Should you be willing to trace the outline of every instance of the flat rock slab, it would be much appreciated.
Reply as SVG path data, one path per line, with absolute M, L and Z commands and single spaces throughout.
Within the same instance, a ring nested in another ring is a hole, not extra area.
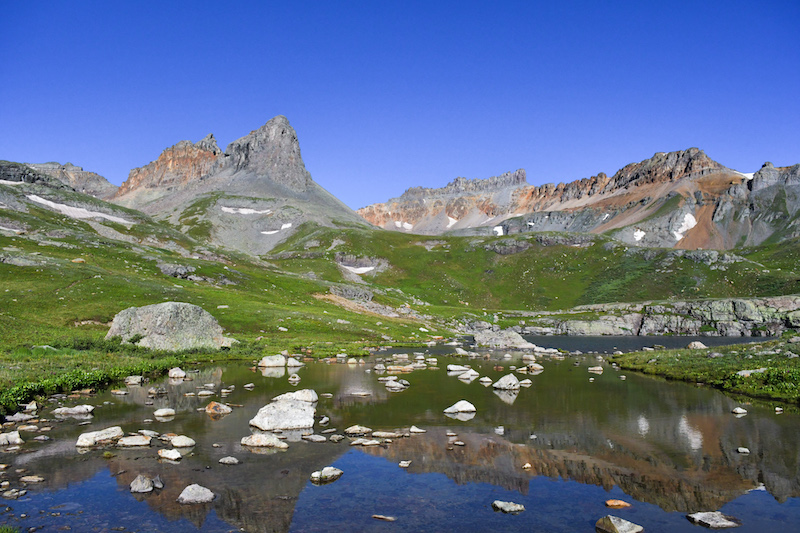
M 76 443 L 76 447 L 88 447 L 96 445 L 99 441 L 107 441 L 122 438 L 124 434 L 120 426 L 116 426 L 93 432 L 88 432 L 80 435 Z
M 171 461 L 178 461 L 182 459 L 182 454 L 178 450 L 172 449 L 159 449 L 158 452 L 159 457 Z
M 316 410 L 313 403 L 288 398 L 273 402 L 261 408 L 253 419 L 250 420 L 249 424 L 263 431 L 281 430 L 304 429 L 313 427 Z
M 285 449 L 289 447 L 288 444 L 279 439 L 275 435 L 269 434 L 254 434 L 249 436 L 242 438 L 240 442 L 242 446 L 257 447 L 268 447 L 272 448 Z
M 518 514 L 526 510 L 525 509 L 524 505 L 505 501 L 495 500 L 492 504 L 492 508 L 496 511 L 500 511 L 504 513 L 511 514 Z
M 607 515 L 598 520 L 595 525 L 596 531 L 600 533 L 638 533 L 644 531 L 643 527 L 631 522 L 615 516 Z
M 150 446 L 151 441 L 151 437 L 143 435 L 137 435 L 133 436 L 122 437 L 118 440 L 116 445 L 119 447 L 141 447 Z
M 733 528 L 741 525 L 741 521 L 738 519 L 724 514 L 718 511 L 713 512 L 700 512 L 688 515 L 687 514 L 687 519 L 693 523 L 713 529 Z

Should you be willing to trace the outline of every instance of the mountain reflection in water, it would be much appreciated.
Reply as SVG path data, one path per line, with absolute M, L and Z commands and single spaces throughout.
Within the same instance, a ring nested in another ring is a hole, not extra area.
M 130 388 L 127 396 L 104 395 L 67 402 L 97 405 L 90 425 L 79 426 L 80 420 L 51 421 L 50 441 L 36 442 L 28 435 L 20 453 L 5 453 L 3 461 L 12 465 L 4 476 L 16 488 L 19 475 L 40 474 L 46 482 L 28 486 L 28 496 L 14 502 L 0 522 L 27 527 L 49 525 L 78 529 L 90 521 L 84 512 L 39 516 L 52 499 L 92 498 L 91 519 L 136 531 L 145 522 L 160 531 L 185 531 L 188 524 L 200 531 L 256 531 L 323 530 L 333 524 L 358 530 L 386 527 L 370 518 L 372 514 L 398 515 L 394 530 L 448 530 L 458 523 L 453 515 L 473 517 L 477 528 L 530 529 L 533 523 L 548 523 L 551 530 L 582 529 L 606 513 L 601 503 L 613 494 L 635 504 L 628 516 L 650 530 L 696 528 L 682 518 L 684 513 L 736 506 L 746 492 L 763 486 L 774 497 L 741 516 L 744 530 L 800 522 L 799 427 L 797 413 L 776 414 L 769 407 L 747 406 L 749 414 L 739 419 L 729 413 L 738 403 L 716 391 L 629 374 L 624 382 L 609 365 L 601 376 L 586 371 L 598 362 L 592 357 L 569 357 L 562 362 L 539 358 L 546 371 L 531 378 L 534 386 L 521 389 L 510 404 L 490 387 L 447 376 L 446 364 L 467 364 L 494 381 L 509 373 L 508 364 L 522 366 L 521 353 L 508 360 L 492 353 L 494 360 L 451 358 L 438 354 L 440 370 L 418 370 L 401 376 L 412 384 L 405 392 L 389 393 L 368 365 L 312 363 L 299 370 L 301 386 L 332 395 L 319 398 L 317 417 L 330 416 L 330 423 L 313 431 L 362 424 L 377 430 L 407 430 L 412 424 L 429 430 L 376 448 L 351 448 L 347 439 L 340 443 L 291 442 L 288 450 L 255 454 L 238 443 L 250 430 L 247 422 L 274 396 L 293 389 L 284 377 L 266 377 L 241 365 L 203 369 L 190 381 L 171 384 L 165 381 Z M 162 443 L 141 449 L 113 449 L 114 458 L 104 459 L 102 449 L 80 455 L 73 446 L 78 434 L 119 424 L 127 433 L 143 429 L 189 435 L 198 443 L 177 465 L 158 462 L 156 450 Z M 543 505 L 531 489 L 548 492 L 549 504 L 507 520 L 488 508 L 494 498 Z M 197 482 L 219 495 L 210 505 L 188 506 L 175 502 L 183 487 Z M 139 474 L 162 476 L 165 489 L 137 497 L 128 493 L 129 483 Z M 307 482 L 311 472 L 337 464 L 346 474 L 330 486 L 316 487 Z M 475 417 L 465 422 L 445 417 L 442 410 L 463 398 L 477 406 Z M 217 421 L 198 411 L 212 399 L 242 405 Z M 145 423 L 159 407 L 172 407 L 177 413 L 173 421 Z M 212 383 L 217 394 L 210 399 L 185 395 Z M 145 406 L 150 386 L 164 387 L 168 393 Z M 128 516 L 114 519 L 120 498 L 134 507 Z M 217 460 L 230 454 L 242 460 L 241 466 L 223 466 Z M 542 508 L 570 519 L 559 526 L 555 516 L 542 517 Z M 455 432 L 465 446 L 453 446 L 445 432 Z M 108 475 L 117 484 L 114 498 L 108 497 Z M 220 400 L 220 387 L 236 387 L 228 398 Z M 407 471 L 396 466 L 400 460 L 412 461 Z M 47 418 L 56 404 L 49 404 L 40 415 Z M 738 447 L 749 447 L 750 455 L 737 453 Z M 157 523 L 147 512 L 167 519 Z M 254 392 L 242 387 L 255 382 Z M 420 501 L 427 494 L 435 501 Z

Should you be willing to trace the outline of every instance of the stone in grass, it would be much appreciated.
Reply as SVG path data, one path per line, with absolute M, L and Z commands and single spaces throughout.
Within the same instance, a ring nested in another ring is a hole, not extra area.
M 717 529 L 738 527 L 742 522 L 738 519 L 724 514 L 718 511 L 713 512 L 700 512 L 687 515 L 687 519 L 693 523 L 713 529 Z
M 500 511 L 504 513 L 511 514 L 518 514 L 526 510 L 525 509 L 524 505 L 512 502 L 508 502 L 496 500 L 492 504 L 492 508 L 496 511 Z
M 154 491 L 154 485 L 153 480 L 146 476 L 140 474 L 130 483 L 130 493 L 148 493 Z
M 596 531 L 602 533 L 637 533 L 642 532 L 644 528 L 636 524 L 615 516 L 608 515 L 601 518 L 596 522 L 595 527 Z
M 343 475 L 343 471 L 337 468 L 331 466 L 327 466 L 320 471 L 316 471 L 311 474 L 310 481 L 315 484 L 324 484 L 333 482 L 339 479 Z
M 188 504 L 209 503 L 215 498 L 215 494 L 210 490 L 197 484 L 193 484 L 186 487 L 181 493 L 177 500 L 178 503 L 183 504 Z

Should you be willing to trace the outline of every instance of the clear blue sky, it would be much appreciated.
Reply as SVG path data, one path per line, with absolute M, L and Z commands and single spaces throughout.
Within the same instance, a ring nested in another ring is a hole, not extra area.
M 112 2 L 106 1 L 0 2 L 0 159 L 31 162 L 68 161 L 101 174 L 117 185 L 127 178 L 128 171 L 156 159 L 163 149 L 185 139 L 196 141 L 213 132 L 222 148 L 278 114 L 286 115 L 298 133 L 304 161 L 315 180 L 354 209 L 398 195 L 411 186 L 441 187 L 456 177 L 483 178 L 525 167 L 530 184 L 578 180 L 650 157 L 653 153 L 697 146 L 725 166 L 751 173 L 768 160 L 779 166 L 800 163 L 800 4 L 797 0 L 652 2 L 563 1 L 533 2 L 332 2 Z

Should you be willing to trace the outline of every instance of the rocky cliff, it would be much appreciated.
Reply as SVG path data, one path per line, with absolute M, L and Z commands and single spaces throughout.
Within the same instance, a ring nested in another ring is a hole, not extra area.
M 800 205 L 799 166 L 778 168 L 768 164 L 752 176 L 729 169 L 712 160 L 702 150 L 691 148 L 683 151 L 656 154 L 647 160 L 627 165 L 610 177 L 603 173 L 573 182 L 536 186 L 526 185 L 524 169 L 488 180 L 456 180 L 443 189 L 412 188 L 400 197 L 383 204 L 374 204 L 357 211 L 368 221 L 383 228 L 423 234 L 439 234 L 447 231 L 464 234 L 489 234 L 505 235 L 523 232 L 559 231 L 605 233 L 631 245 L 696 249 L 701 248 L 729 249 L 737 246 L 759 244 L 769 238 L 782 239 L 800 236 L 800 224 L 796 219 Z
M 204 241 L 254 254 L 264 254 L 295 231 L 300 224 L 311 221 L 325 226 L 341 224 L 364 224 L 363 219 L 313 181 L 302 160 L 298 136 L 286 117 L 278 115 L 262 126 L 228 145 L 224 153 L 218 147 L 212 134 L 197 143 L 183 141 L 164 151 L 157 160 L 143 167 L 132 170 L 129 178 L 121 187 L 113 201 L 145 212 L 158 218 L 166 218 L 191 236 Z
M 86 171 L 81 167 L 68 163 L 62 164 L 54 162 L 38 164 L 29 163 L 26 165 L 41 173 L 47 175 L 58 180 L 76 191 L 104 200 L 108 200 L 114 196 L 118 187 L 110 183 L 102 176 L 94 172 Z

